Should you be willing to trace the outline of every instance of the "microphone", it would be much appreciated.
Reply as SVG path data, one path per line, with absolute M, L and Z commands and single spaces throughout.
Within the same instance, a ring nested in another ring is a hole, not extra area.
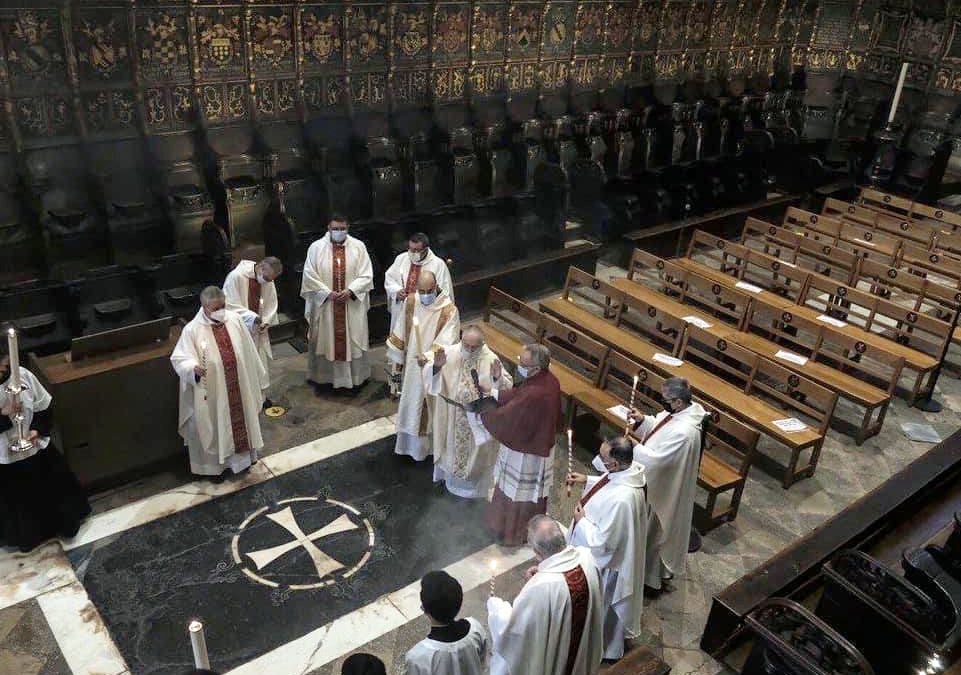
M 481 393 L 479 380 L 479 376 L 476 368 L 471 368 L 470 373 L 472 380 L 477 391 Z

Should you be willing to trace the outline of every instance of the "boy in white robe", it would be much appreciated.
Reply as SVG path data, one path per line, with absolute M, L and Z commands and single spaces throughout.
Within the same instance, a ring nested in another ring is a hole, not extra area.
M 538 515 L 530 520 L 528 541 L 539 563 L 528 571 L 530 577 L 512 605 L 497 597 L 488 599 L 489 624 L 493 643 L 491 675 L 594 675 L 600 667 L 603 651 L 604 598 L 597 568 L 589 551 L 568 546 L 561 525 L 546 515 Z
M 226 308 L 236 312 L 244 318 L 245 322 L 253 324 L 252 334 L 261 359 L 269 375 L 269 363 L 272 359 L 272 351 L 268 330 L 268 326 L 279 324 L 278 311 L 278 302 L 275 281 L 283 272 L 283 265 L 278 258 L 270 256 L 257 263 L 250 260 L 241 260 L 235 268 L 227 275 L 223 287 L 226 298 Z M 271 406 L 268 399 L 264 407 Z
M 367 313 L 370 305 L 369 294 L 373 287 L 373 268 L 367 249 L 363 242 L 348 235 L 349 226 L 345 217 L 335 215 L 331 218 L 326 235 L 310 245 L 304 265 L 301 292 L 305 302 L 305 316 L 308 326 L 308 381 L 316 386 L 331 385 L 335 388 L 352 389 L 361 385 L 370 377 L 371 372 L 367 354 L 369 350 L 369 334 Z
M 608 438 L 601 446 L 599 455 L 607 472 L 600 476 L 587 477 L 583 474 L 571 473 L 567 479 L 567 485 L 584 484 L 584 494 L 576 505 L 567 539 L 572 546 L 588 548 L 600 569 L 605 598 L 605 659 L 618 660 L 624 655 L 624 639 L 636 639 L 640 634 L 646 562 L 651 555 L 657 556 L 657 540 L 649 541 L 652 535 L 656 538 L 659 532 L 656 520 L 646 501 L 644 468 L 633 461 L 633 444 L 627 437 Z
M 194 474 L 219 477 L 227 470 L 239 473 L 255 462 L 264 444 L 258 419 L 268 382 L 266 372 L 250 333 L 250 328 L 237 313 L 225 309 L 225 295 L 219 287 L 211 286 L 201 291 L 201 310 L 184 328 L 171 356 L 171 362 L 180 379 L 179 431 L 189 450 L 191 470 Z
M 435 276 L 439 289 L 453 302 L 454 296 L 452 279 L 447 264 L 430 249 L 429 239 L 426 234 L 418 232 L 409 237 L 407 251 L 399 254 L 385 273 L 385 290 L 387 295 L 391 329 L 402 308 L 407 297 L 415 293 L 420 274 L 426 271 L 431 272 Z
M 454 304 L 443 294 L 439 294 L 434 276 L 425 271 L 419 278 L 417 294 L 406 299 L 404 311 L 399 317 L 386 343 L 389 367 L 403 378 L 403 388 L 398 410 L 396 423 L 397 435 L 395 452 L 421 462 L 432 454 L 431 441 L 431 409 L 434 403 L 425 393 L 422 370 L 432 357 L 432 352 L 451 346 L 459 340 L 460 332 L 459 312 Z
M 484 396 L 481 390 L 495 387 L 501 390 L 511 389 L 513 381 L 502 365 L 498 368 L 493 365 L 501 360 L 485 345 L 483 333 L 477 326 L 469 326 L 463 330 L 460 343 L 432 355 L 433 359 L 424 366 L 425 392 L 434 398 L 432 405 L 432 440 L 434 456 L 434 482 L 444 481 L 448 491 L 457 496 L 470 499 L 487 498 L 493 474 L 493 466 L 499 450 L 499 443 L 494 439 L 478 445 L 471 430 L 466 411 L 437 396 L 441 395 L 464 405 Z
M 463 602 L 463 591 L 456 579 L 442 571 L 431 571 L 422 578 L 420 596 L 423 610 L 430 621 L 431 629 L 428 637 L 416 644 L 405 656 L 405 675 L 487 675 L 489 640 L 483 625 L 474 618 L 456 619 Z
M 683 574 L 689 546 L 700 457 L 702 425 L 706 412 L 701 405 L 693 401 L 688 382 L 682 378 L 669 378 L 663 383 L 661 393 L 665 410 L 653 416 L 632 412 L 631 419 L 635 433 L 643 440 L 634 448 L 634 460 L 644 466 L 648 487 L 648 499 L 658 518 L 665 537 L 659 556 L 665 568 L 659 576 L 664 579 Z M 594 467 L 604 470 L 596 457 Z M 649 579 L 648 584 L 659 590 L 660 584 L 654 585 Z M 654 578 L 649 570 L 647 577 Z

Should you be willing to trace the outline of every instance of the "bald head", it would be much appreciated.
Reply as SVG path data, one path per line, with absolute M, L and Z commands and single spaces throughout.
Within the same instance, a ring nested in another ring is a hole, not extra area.
M 436 276 L 431 272 L 426 270 L 421 272 L 418 279 L 417 290 L 422 293 L 428 293 L 433 291 L 436 287 Z
M 484 334 L 477 325 L 470 325 L 463 329 L 462 334 L 461 343 L 463 351 L 469 354 L 477 354 L 484 345 Z

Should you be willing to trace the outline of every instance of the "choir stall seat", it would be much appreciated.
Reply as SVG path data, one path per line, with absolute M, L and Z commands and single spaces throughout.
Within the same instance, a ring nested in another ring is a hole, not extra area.
M 67 350 L 77 327 L 67 286 L 63 282 L 33 279 L 10 285 L 0 289 L 0 320 L 11 323 L 19 332 L 20 346 L 23 354 L 34 352 L 44 355 Z
M 75 335 L 89 335 L 143 322 L 157 317 L 158 309 L 149 278 L 139 268 L 128 266 L 109 266 L 86 271 L 80 278 L 70 281 L 68 287 L 75 307 L 77 323 L 79 330 Z
M 533 190 L 536 172 L 539 166 L 547 161 L 547 153 L 541 121 L 536 118 L 537 102 L 535 95 L 525 93 L 514 95 L 507 99 L 507 110 L 510 123 L 509 132 L 512 138 L 513 168 L 513 182 L 517 189 L 522 191 Z
M 345 111 L 338 115 L 332 114 L 315 117 L 308 122 L 305 130 L 312 160 L 314 173 L 321 178 L 325 197 L 327 201 L 325 209 L 326 214 L 341 213 L 352 219 L 368 217 L 370 212 L 370 196 L 356 174 L 351 142 L 353 130 Z
M 173 227 L 173 250 L 177 252 L 200 252 L 203 248 L 202 226 L 204 222 L 212 220 L 214 216 L 214 203 L 202 169 L 196 156 L 192 134 L 187 131 L 149 136 L 147 140 L 149 153 L 159 169 L 158 196 Z
M 505 138 L 506 134 L 506 125 L 503 121 L 482 127 L 476 132 L 474 142 L 478 160 L 478 191 L 480 195 L 500 198 L 508 196 L 514 192 L 516 188 L 511 180 L 512 164 L 512 153 L 509 144 Z
M 511 202 L 507 199 L 488 198 L 474 203 L 471 208 L 473 225 L 483 259 L 493 264 L 505 264 L 515 259 L 518 254 L 518 248 L 516 244 L 517 232 L 511 227 L 510 214 Z
M 156 263 L 142 267 L 148 282 L 148 287 L 153 289 L 156 316 L 166 316 L 187 321 L 193 318 L 199 308 L 199 293 L 208 285 L 220 285 L 223 280 L 218 272 L 221 270 L 202 254 L 179 253 L 161 257 Z
M 15 158 L 12 153 L 0 153 L 0 282 L 12 282 L 28 280 L 38 275 L 43 270 L 42 241 L 36 222 L 29 218 L 29 214 L 23 207 L 23 190 L 17 174 Z
M 43 232 L 46 265 L 49 277 L 67 279 L 90 267 L 107 264 L 110 258 L 106 227 L 102 210 L 93 197 L 92 185 L 80 146 L 59 146 L 29 151 L 25 158 L 27 187 Z
M 267 187 L 267 166 L 266 159 L 258 148 L 253 130 L 245 124 L 207 128 L 205 134 L 209 162 L 214 167 L 221 207 L 224 214 L 231 248 L 237 250 L 246 246 L 263 244 L 262 220 L 269 203 Z
M 367 158 L 363 169 L 364 177 L 369 189 L 371 218 L 387 218 L 395 215 L 403 210 L 404 185 L 403 176 L 398 150 L 395 143 L 392 139 L 383 136 L 366 139 L 365 148 Z

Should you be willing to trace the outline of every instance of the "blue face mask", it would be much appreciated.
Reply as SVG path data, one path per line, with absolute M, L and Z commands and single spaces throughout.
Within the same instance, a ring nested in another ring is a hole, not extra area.
M 333 242 L 338 243 L 342 243 L 346 241 L 347 236 L 347 232 L 343 230 L 331 230 L 330 233 L 330 237 Z
M 420 301 L 423 305 L 427 306 L 432 304 L 436 300 L 437 296 L 437 292 L 432 292 L 430 293 L 419 293 Z
M 522 365 L 518 365 L 517 370 L 518 375 L 523 378 L 527 378 L 529 374 L 529 369 Z

